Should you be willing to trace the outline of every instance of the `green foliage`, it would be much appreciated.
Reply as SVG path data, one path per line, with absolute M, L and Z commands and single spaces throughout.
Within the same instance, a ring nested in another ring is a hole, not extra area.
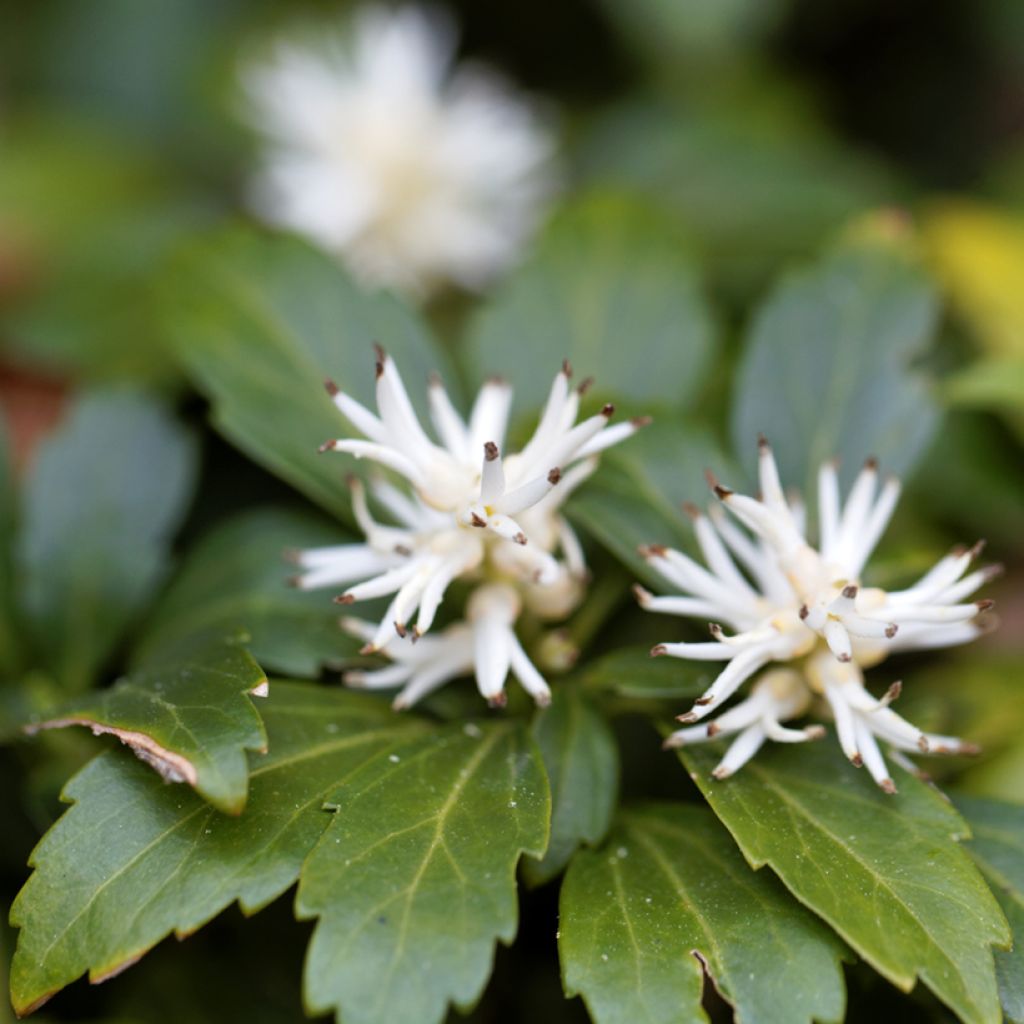
M 628 402 L 630 412 L 645 412 L 656 406 L 679 407 L 695 396 L 706 377 L 713 348 L 711 317 L 699 288 L 697 275 L 678 229 L 658 211 L 618 195 L 598 193 L 565 209 L 552 223 L 532 258 L 484 305 L 471 324 L 465 353 L 475 379 L 497 372 L 511 381 L 525 407 L 536 407 L 546 398 L 550 377 L 565 357 L 582 376 L 594 376 L 596 393 Z
M 17 513 L 14 473 L 7 435 L 2 418 L 0 418 L 0 679 L 15 670 L 19 661 L 20 640 L 15 624 L 16 597 L 13 558 Z
M 155 773 L 123 752 L 113 750 L 90 762 L 67 786 L 63 798 L 73 805 L 38 845 L 30 861 L 35 870 L 12 909 L 12 921 L 20 930 L 11 976 L 12 1000 L 19 1013 L 26 1013 L 87 970 L 95 982 L 128 966 L 168 934 L 188 935 L 236 900 L 245 913 L 254 913 L 288 889 L 297 879 L 303 861 L 331 819 L 323 810 L 324 801 L 377 750 L 387 752 L 424 730 L 421 721 L 394 716 L 383 702 L 322 687 L 275 681 L 263 711 L 269 742 L 267 755 L 252 758 L 249 804 L 241 817 L 227 817 L 184 787 L 167 787 Z
M 19 549 L 19 569 L 23 577 L 23 608 L 40 660 L 66 690 L 80 691 L 94 681 L 129 624 L 136 619 L 164 575 L 171 539 L 192 495 L 196 451 L 192 437 L 154 400 L 129 391 L 94 392 L 79 400 L 61 427 L 46 440 L 26 481 Z
M 714 678 L 705 665 L 679 662 L 673 659 L 655 659 L 650 656 L 649 649 L 624 648 L 608 654 L 588 665 L 582 674 L 583 686 L 599 692 L 610 692 L 620 696 L 651 699 L 666 698 L 693 699 L 705 691 Z
M 1013 949 L 996 954 L 996 967 L 1003 1010 L 1007 1020 L 1017 1024 L 1024 1020 L 1024 806 L 972 798 L 957 795 L 956 805 L 970 825 L 972 836 L 967 848 L 991 886 L 1005 914 L 1013 932 Z
M 244 806 L 249 782 L 245 750 L 266 751 L 266 731 L 250 698 L 255 694 L 266 695 L 268 683 L 262 669 L 239 643 L 207 642 L 191 650 L 179 649 L 173 658 L 136 671 L 113 686 L 59 706 L 49 719 L 30 728 L 35 729 L 83 725 L 98 733 L 112 733 L 169 782 L 187 782 L 215 807 L 229 814 L 240 814 Z
M 753 868 L 769 865 L 798 899 L 824 919 L 876 970 L 906 992 L 920 979 L 964 1021 L 974 1024 L 996 1024 L 1001 1017 L 991 945 L 1005 947 L 1011 941 L 1005 918 L 968 855 L 955 840 L 969 835 L 968 827 L 940 793 L 907 773 L 898 773 L 899 794 L 884 795 L 863 771 L 853 768 L 834 745 L 822 743 L 767 751 L 725 783 L 715 782 L 709 775 L 719 757 L 713 749 L 691 747 L 679 756 Z
M 814 494 L 813 475 L 821 461 L 838 456 L 848 482 L 867 456 L 877 456 L 886 471 L 904 475 L 922 455 L 937 425 L 938 415 L 925 378 L 910 365 L 923 354 L 935 328 L 937 305 L 934 289 L 917 267 L 892 244 L 862 242 L 841 247 L 816 266 L 785 278 L 753 318 L 733 400 L 732 431 L 734 445 L 749 467 L 755 462 L 757 433 L 765 433 L 772 443 L 784 483 Z
M 560 949 L 566 990 L 583 996 L 596 1024 L 662 1024 L 708 1020 L 701 1007 L 704 969 L 740 1019 L 771 1022 L 838 1021 L 843 1017 L 845 994 L 840 961 L 845 948 L 820 921 L 796 903 L 769 872 L 752 873 L 726 833 L 707 810 L 692 805 L 664 803 L 625 809 L 604 848 L 579 853 L 571 864 L 562 889 Z
M 560 874 L 580 843 L 593 845 L 601 840 L 607 832 L 618 796 L 619 755 L 614 736 L 605 717 L 579 686 L 565 682 L 555 687 L 551 706 L 538 712 L 533 724 L 533 734 L 542 755 L 550 784 L 552 808 L 550 841 L 542 859 L 523 861 L 523 875 L 530 884 L 541 884 Z
M 550 798 L 541 758 L 525 730 L 513 721 L 476 726 L 456 724 L 371 755 L 326 797 L 338 813 L 304 864 L 295 908 L 300 918 L 318 917 L 306 960 L 304 987 L 307 1009 L 317 1014 L 333 1009 L 350 1024 L 417 1024 L 443 1020 L 449 1001 L 465 1009 L 478 999 L 490 972 L 495 938 L 511 944 L 517 925 L 515 870 L 521 851 L 541 856 L 547 843 Z
M 686 501 L 704 504 L 709 489 L 703 474 L 710 467 L 725 480 L 735 473 L 733 461 L 724 455 L 708 430 L 663 415 L 604 458 L 600 474 L 575 497 L 568 514 L 637 575 L 653 586 L 664 587 L 664 583 L 637 553 L 638 546 L 660 543 L 686 550 L 694 546 L 692 531 L 680 505 Z
M 386 346 L 408 381 L 419 384 L 433 371 L 441 371 L 449 386 L 456 384 L 445 359 L 433 343 L 423 322 L 387 295 L 362 293 L 327 256 L 294 239 L 269 236 L 238 228 L 195 243 L 180 253 L 163 284 L 166 320 L 177 349 L 194 382 L 212 401 L 214 424 L 237 447 L 332 513 L 349 519 L 349 495 L 343 478 L 357 466 L 354 460 L 317 452 L 322 443 L 352 430 L 323 390 L 328 378 L 361 401 L 373 405 L 373 343 Z M 426 387 L 412 387 L 413 402 L 424 398 Z
M 317 677 L 324 665 L 334 665 L 355 654 L 358 644 L 339 630 L 337 609 L 324 592 L 307 592 L 288 585 L 287 550 L 342 543 L 348 539 L 341 528 L 309 512 L 277 508 L 263 508 L 247 511 L 216 527 L 193 547 L 148 620 L 135 650 L 135 662 L 157 663 L 164 657 L 172 658 L 180 644 L 197 635 L 228 635 L 243 629 L 253 656 L 269 671 L 300 677 Z

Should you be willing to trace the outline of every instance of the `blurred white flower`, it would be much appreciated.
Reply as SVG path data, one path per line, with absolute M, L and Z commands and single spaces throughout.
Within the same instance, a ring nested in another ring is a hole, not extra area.
M 475 290 L 514 259 L 537 224 L 553 187 L 553 139 L 540 113 L 493 72 L 469 64 L 453 67 L 454 31 L 439 11 L 371 6 L 355 12 L 349 26 L 279 41 L 268 57 L 252 59 L 241 69 L 247 120 L 265 139 L 260 167 L 251 187 L 254 210 L 267 221 L 295 230 L 342 258 L 364 282 L 420 296 L 447 282 Z
M 596 467 L 598 453 L 633 434 L 646 420 L 632 420 L 610 427 L 611 405 L 577 424 L 579 404 L 588 382 L 575 389 L 570 386 L 571 369 L 566 362 L 557 374 L 537 428 L 521 451 L 502 457 L 512 393 L 506 382 L 491 379 L 481 388 L 467 423 L 457 412 L 438 377 L 429 383 L 429 409 L 439 444 L 421 426 L 393 360 L 378 349 L 375 414 L 328 382 L 328 391 L 338 410 L 364 437 L 330 440 L 320 448 L 374 460 L 405 481 L 400 487 L 381 476 L 372 479 L 369 491 L 394 522 L 383 525 L 372 516 L 362 482 L 351 482 L 354 515 L 367 540 L 363 543 L 306 550 L 293 555 L 301 571 L 294 584 L 305 589 L 331 586 L 348 588 L 334 600 L 345 604 L 394 594 L 382 619 L 369 633 L 364 622 L 357 628 L 366 641 L 364 653 L 384 652 L 399 662 L 379 675 L 354 678 L 408 682 L 402 705 L 429 690 L 437 672 L 446 679 L 474 667 L 480 692 L 493 703 L 500 702 L 508 665 L 535 698 L 544 699 L 548 692 L 514 639 L 512 627 L 523 605 L 542 618 L 564 618 L 579 602 L 585 570 L 581 545 L 559 510 L 567 497 Z M 449 585 L 460 576 L 486 582 L 468 601 L 469 626 L 453 628 L 422 650 L 409 650 L 431 626 Z M 471 654 L 481 635 L 498 661 Z
M 784 496 L 771 448 L 762 437 L 759 446 L 760 500 L 740 495 L 710 480 L 714 493 L 739 526 L 716 505 L 709 517 L 689 508 L 706 568 L 682 553 L 662 547 L 648 547 L 641 552 L 662 577 L 682 591 L 681 596 L 656 597 L 637 587 L 638 602 L 648 610 L 712 620 L 710 642 L 659 644 L 651 654 L 728 663 L 681 721 L 692 724 L 716 710 L 749 679 L 772 662 L 796 662 L 800 671 L 771 671 L 754 686 L 751 696 L 707 725 L 684 728 L 672 734 L 666 745 L 677 746 L 739 732 L 714 774 L 720 779 L 734 773 L 768 740 L 796 742 L 821 736 L 821 729 L 785 730 L 779 723 L 804 714 L 818 695 L 830 706 L 842 748 L 853 763 L 865 766 L 883 790 L 895 791 L 877 743 L 881 739 L 900 752 L 967 753 L 977 749 L 955 738 L 922 733 L 888 708 L 900 691 L 897 683 L 878 701 L 864 687 L 863 671 L 896 651 L 946 647 L 971 641 L 984 630 L 976 618 L 993 602 L 965 600 L 1001 570 L 996 565 L 967 573 L 982 547 L 956 548 L 910 588 L 892 592 L 860 585 L 862 571 L 896 507 L 900 487 L 894 478 L 879 484 L 875 460 L 868 460 L 841 508 L 835 464 L 826 463 L 819 472 L 819 547 L 808 544 L 803 505 Z

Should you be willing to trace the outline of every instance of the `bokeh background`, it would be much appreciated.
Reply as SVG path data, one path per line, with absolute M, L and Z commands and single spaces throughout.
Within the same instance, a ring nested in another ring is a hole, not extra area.
M 1004 627 L 988 642 L 992 658 L 1019 658 L 1024 618 L 1021 582 L 1024 507 L 1024 6 L 1015 0 L 833 0 L 526 0 L 499 4 L 454 0 L 449 5 L 461 28 L 460 53 L 492 63 L 558 113 L 567 191 L 597 185 L 636 193 L 679 224 L 693 244 L 725 339 L 725 358 L 698 405 L 710 422 L 726 398 L 740 332 L 754 304 L 787 268 L 810 260 L 839 233 L 867 223 L 916 247 L 944 289 L 945 313 L 940 344 L 929 359 L 949 409 L 939 438 L 910 485 L 934 536 L 985 537 L 1010 570 L 997 590 Z M 255 145 L 238 122 L 235 84 L 237 61 L 248 46 L 297 18 L 334 18 L 338 4 L 251 0 L 6 0 L 0 22 L 0 402 L 22 466 L 80 386 L 128 379 L 172 397 L 198 425 L 205 413 L 165 346 L 153 294 L 167 253 L 194 233 L 245 214 L 242 187 Z M 44 1013 L 52 1020 L 175 1022 L 300 1020 L 296 989 L 306 929 L 292 922 L 284 900 L 245 925 L 233 909 L 180 949 L 164 944 L 112 987 L 77 987 Z M 581 1008 L 559 1002 L 553 934 L 525 934 L 516 957 L 500 950 L 496 978 L 474 1020 L 570 1020 Z M 90 741 L 63 735 L 48 741 L 55 758 L 34 765 L 28 799 L 0 783 L 7 832 L 0 839 L 3 904 L 23 880 L 26 853 L 56 811 L 55 791 Z M 198 506 L 185 528 L 183 544 L 214 519 L 263 498 L 285 496 L 285 488 L 208 434 Z M 442 335 L 454 337 L 471 298 L 448 293 L 428 310 Z M 851 1019 L 871 1004 L 873 982 L 865 975 L 863 987 L 851 986 Z M 905 1013 L 935 1020 L 935 1005 L 910 1003 Z M 947 689 L 965 700 L 970 680 L 956 678 Z

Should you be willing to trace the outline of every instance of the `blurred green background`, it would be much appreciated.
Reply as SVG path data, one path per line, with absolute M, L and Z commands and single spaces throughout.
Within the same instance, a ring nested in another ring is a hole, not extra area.
M 592 186 L 633 192 L 679 226 L 696 253 L 725 339 L 725 358 L 695 405 L 722 436 L 738 339 L 753 306 L 784 270 L 809 261 L 843 231 L 881 232 L 914 249 L 939 279 L 946 303 L 940 344 L 928 358 L 949 408 L 940 436 L 912 482 L 910 525 L 922 549 L 984 534 L 1010 571 L 997 590 L 1004 628 L 989 641 L 994 673 L 1012 686 L 1021 655 L 1024 473 L 1024 6 L 1015 0 L 834 0 L 563 0 L 489 4 L 460 0 L 450 4 L 462 29 L 461 54 L 489 61 L 558 111 L 569 191 Z M 234 73 L 244 47 L 299 16 L 334 17 L 337 4 L 240 0 L 8 0 L 0 19 L 0 401 L 22 465 L 81 384 L 126 379 L 169 395 L 196 424 L 205 416 L 165 346 L 153 296 L 165 257 L 184 238 L 244 213 L 240 191 L 253 146 L 235 117 Z M 233 910 L 180 950 L 164 945 L 114 986 L 69 991 L 47 1019 L 105 1021 L 300 1020 L 297 985 L 305 933 L 281 903 L 245 926 Z M 69 768 L 94 748 L 86 737 L 53 737 L 50 767 L 36 763 L 28 802 L 0 784 L 0 875 L 5 905 L 23 879 L 26 854 L 57 808 L 53 797 Z M 496 979 L 474 1020 L 567 1020 L 583 1011 L 558 1000 L 553 934 L 525 934 L 517 962 L 500 950 Z M 210 434 L 204 439 L 203 500 L 187 524 L 185 542 L 211 520 L 285 489 Z M 454 339 L 470 301 L 450 294 L 428 310 L 442 336 Z M 851 985 L 851 1020 L 870 1007 L 876 982 Z M 936 1008 L 917 997 L 901 1007 L 907 1018 L 936 1019 Z M 999 738 L 1010 726 L 987 710 L 974 726 Z M 545 921 L 556 897 L 550 887 L 526 898 L 544 904 Z M 963 700 L 963 677 L 952 671 L 947 691 Z M 0 931 L 0 964 L 12 937 Z

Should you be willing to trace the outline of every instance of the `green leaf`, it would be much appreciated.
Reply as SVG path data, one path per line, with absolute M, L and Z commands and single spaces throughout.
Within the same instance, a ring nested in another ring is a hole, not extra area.
M 267 738 L 261 719 L 250 697 L 267 695 L 267 677 L 252 656 L 238 644 L 208 641 L 191 650 L 181 649 L 174 661 L 138 670 L 107 688 L 61 706 L 52 718 L 29 727 L 31 731 L 82 724 L 97 734 L 112 733 L 169 782 L 187 782 L 214 806 L 228 814 L 240 814 L 245 804 L 248 786 L 247 750 L 266 752 Z
M 1024 354 L 1011 357 L 982 359 L 956 374 L 946 385 L 945 394 L 949 401 L 956 405 L 989 409 L 1004 413 L 1020 437 L 1024 438 L 1024 415 L 1021 411 L 1024 406 Z
M 996 954 L 996 967 L 1003 1010 L 1008 1021 L 1019 1024 L 1024 1020 L 1024 806 L 957 795 L 954 802 L 971 826 L 972 838 L 966 847 L 992 888 L 1010 924 L 1013 934 L 1013 950 Z
M 552 807 L 550 842 L 541 860 L 523 860 L 523 874 L 528 883 L 538 885 L 560 874 L 581 842 L 592 845 L 601 841 L 608 829 L 616 802 L 619 782 L 619 757 L 615 738 L 608 723 L 579 686 L 566 682 L 554 688 L 551 706 L 538 712 L 533 724 L 533 736 L 541 752 L 550 784 Z
M 756 436 L 762 432 L 771 439 L 784 483 L 812 495 L 814 475 L 821 462 L 839 456 L 848 482 L 867 456 L 878 456 L 886 471 L 905 475 L 923 454 L 937 426 L 938 414 L 925 378 L 910 365 L 926 352 L 936 327 L 937 303 L 933 286 L 901 251 L 889 244 L 864 242 L 836 249 L 815 266 L 785 278 L 754 317 L 738 373 L 733 405 L 732 432 L 735 447 L 751 469 L 756 461 Z
M 24 579 L 23 606 L 41 662 L 68 691 L 85 689 L 103 667 L 128 625 L 136 618 L 164 574 L 171 539 L 192 495 L 196 452 L 190 435 L 158 403 L 130 390 L 91 393 L 78 402 L 63 425 L 44 442 L 26 482 L 19 562 Z
M 899 794 L 883 795 L 863 770 L 854 769 L 831 742 L 765 751 L 734 777 L 718 783 L 709 774 L 721 755 L 713 749 L 694 747 L 679 753 L 682 761 L 754 869 L 768 864 L 798 899 L 826 920 L 863 958 L 897 987 L 909 992 L 918 977 L 964 1021 L 973 1024 L 996 1024 L 1001 1019 L 991 945 L 1006 945 L 1010 937 L 1004 917 L 976 868 L 956 839 L 968 836 L 967 826 L 939 792 L 909 774 L 898 771 Z
M 288 585 L 288 568 L 284 560 L 285 550 L 346 542 L 342 528 L 317 515 L 289 509 L 264 508 L 248 511 L 218 526 L 192 548 L 153 612 L 135 652 L 135 663 L 151 663 L 172 655 L 182 641 L 201 634 L 229 635 L 240 629 L 247 633 L 247 645 L 264 669 L 294 676 L 317 677 L 325 665 L 333 666 L 355 653 L 359 645 L 339 629 L 337 607 L 331 602 L 329 593 L 302 591 Z
M 15 673 L 20 663 L 20 635 L 15 619 L 15 584 L 13 558 L 17 515 L 16 500 L 16 484 L 4 420 L 0 416 L 0 682 L 6 675 Z
M 660 214 L 639 203 L 613 194 L 593 194 L 565 210 L 551 225 L 534 256 L 504 284 L 472 322 L 464 351 L 477 377 L 498 372 L 514 384 L 518 399 L 531 408 L 543 403 L 560 360 L 566 357 L 583 376 L 595 376 L 597 393 L 626 401 L 631 412 L 647 412 L 650 405 L 681 407 L 699 392 L 713 353 L 713 334 L 709 311 L 701 294 L 694 266 L 680 232 Z
M 12 1000 L 19 1013 L 25 1014 L 86 971 L 95 983 L 128 967 L 170 932 L 185 938 L 236 900 L 246 914 L 255 913 L 294 885 L 306 855 L 332 819 L 322 811 L 324 801 L 350 773 L 358 772 L 371 751 L 387 749 L 425 728 L 421 720 L 393 715 L 382 701 L 326 687 L 276 681 L 263 713 L 269 738 L 269 754 L 252 758 L 251 791 L 245 815 L 226 817 L 187 789 L 166 786 L 156 774 L 121 751 L 111 751 L 93 760 L 67 784 L 62 798 L 73 805 L 39 843 L 29 862 L 36 869 L 12 907 L 11 922 L 21 929 L 11 972 Z
M 674 659 L 652 658 L 648 649 L 623 648 L 610 653 L 584 667 L 581 674 L 583 686 L 587 689 L 602 692 L 611 692 L 623 697 L 647 699 L 668 698 L 696 698 L 704 692 L 714 679 L 714 674 L 706 666 L 696 662 L 680 662 Z
M 795 901 L 769 872 L 752 872 L 727 834 L 705 808 L 661 802 L 625 810 L 602 850 L 578 852 L 570 865 L 561 893 L 559 946 L 566 992 L 582 995 L 596 1024 L 665 1024 L 708 1020 L 701 1006 L 705 967 L 719 993 L 734 1006 L 737 1020 L 781 1023 L 843 1020 L 845 993 L 840 961 L 845 948 L 827 928 Z
M 603 457 L 601 471 L 576 494 L 567 510 L 571 519 L 650 585 L 664 588 L 664 583 L 637 553 L 637 546 L 660 543 L 691 551 L 695 543 L 690 525 L 680 506 L 686 500 L 703 505 L 709 490 L 703 474 L 709 467 L 726 480 L 734 471 L 734 462 L 723 454 L 711 434 L 686 422 L 660 415 L 655 422 Z
M 491 969 L 495 938 L 510 944 L 517 929 L 515 868 L 521 852 L 542 855 L 547 841 L 550 799 L 541 757 L 524 729 L 510 721 L 471 727 L 455 725 L 367 758 L 358 772 L 331 796 L 339 811 L 304 866 L 295 905 L 299 918 L 319 918 L 307 955 L 304 982 L 305 1004 L 312 1015 L 334 1010 L 346 1024 L 426 1024 L 443 1019 L 449 1002 L 465 1009 L 479 997 Z
M 394 357 L 417 405 L 424 409 L 428 373 L 441 370 L 451 388 L 455 377 L 421 321 L 389 295 L 361 293 L 330 258 L 294 238 L 268 236 L 239 227 L 183 249 L 169 271 L 163 287 L 167 325 L 179 354 L 198 387 L 212 400 L 214 424 L 234 445 L 328 510 L 350 520 L 346 473 L 358 468 L 355 460 L 317 453 L 319 444 L 352 431 L 324 391 L 324 381 L 329 378 L 362 402 L 373 405 L 374 383 L 372 343 L 380 342 Z

